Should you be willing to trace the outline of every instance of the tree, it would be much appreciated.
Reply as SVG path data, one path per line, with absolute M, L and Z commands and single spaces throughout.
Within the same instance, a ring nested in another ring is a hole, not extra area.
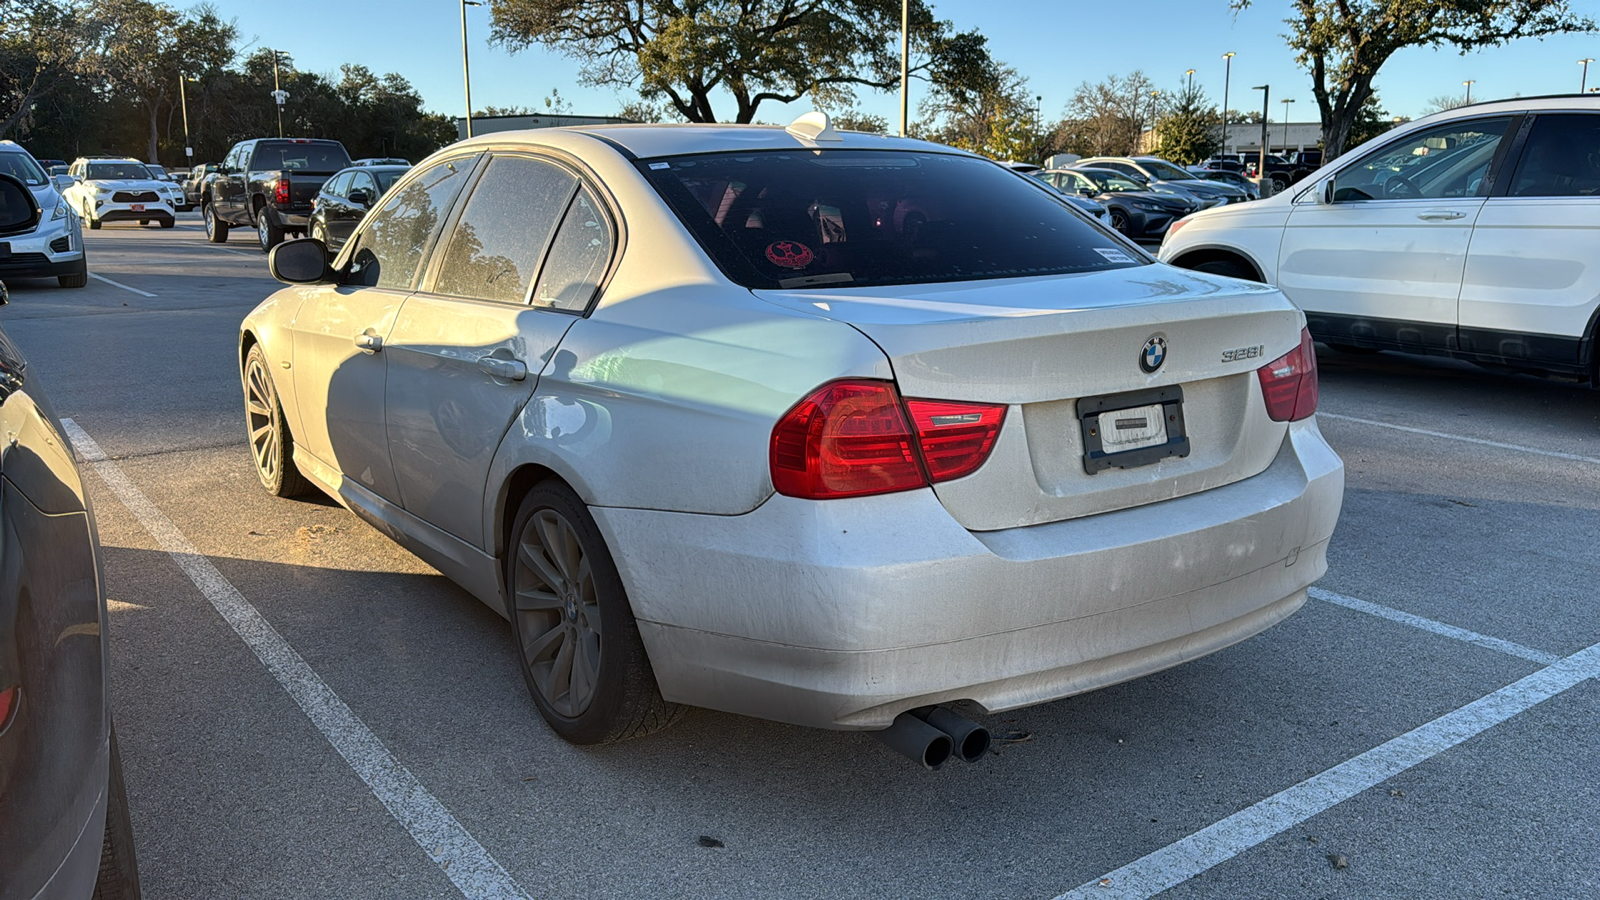
M 1430 115 L 1435 113 L 1457 108 L 1467 105 L 1466 101 L 1462 95 L 1448 94 L 1438 95 L 1429 99 L 1422 111 L 1422 115 Z
M 1081 82 L 1068 106 L 1066 120 L 1057 129 L 1056 143 L 1060 148 L 1087 156 L 1126 155 L 1137 152 L 1144 127 L 1151 119 L 1151 91 L 1154 85 L 1140 70 L 1125 77 L 1111 76 L 1099 83 Z
M 1570 0 L 1293 0 L 1294 15 L 1285 20 L 1291 32 L 1286 36 L 1300 63 L 1309 68 L 1321 119 L 1325 160 L 1341 154 L 1362 108 L 1372 94 L 1375 75 L 1397 51 L 1412 47 L 1452 46 L 1464 54 L 1476 49 L 1501 45 L 1513 39 L 1595 30 L 1594 21 L 1572 12 Z M 1236 10 L 1247 8 L 1253 0 L 1230 0 Z
M 790 102 L 808 96 L 822 106 L 849 106 L 858 88 L 886 89 L 898 84 L 901 4 L 895 0 L 705 0 L 689 3 L 624 0 L 492 0 L 493 40 L 515 51 L 542 44 L 579 60 L 586 84 L 636 87 L 647 102 L 663 102 L 688 122 L 719 122 L 712 100 L 717 91 L 728 93 L 735 102 L 734 122 L 752 123 L 762 102 Z M 983 39 L 974 33 L 955 34 L 949 23 L 936 20 L 923 0 L 910 0 L 910 30 L 917 57 L 913 70 L 917 77 L 936 81 L 965 78 L 983 67 L 973 50 L 983 48 Z
M 1027 80 L 1009 66 L 991 62 L 986 73 L 972 84 L 938 88 L 923 102 L 921 112 L 935 123 L 921 130 L 927 138 L 997 159 L 1026 161 L 1037 157 L 1045 138 L 1038 126 L 1031 93 L 1027 89 Z
M 1183 165 L 1191 165 L 1207 159 L 1219 149 L 1221 117 L 1215 106 L 1210 103 L 1202 88 L 1191 84 L 1178 93 L 1176 101 L 1171 104 L 1156 129 L 1157 152 L 1161 157 Z
M 85 22 L 73 5 L 63 0 L 0 0 L 0 138 L 5 138 L 33 112 L 36 101 L 55 87 L 66 83 L 78 72 L 92 41 Z
M 832 122 L 837 130 L 853 131 L 876 134 L 889 134 L 889 124 L 886 118 L 854 109 L 850 109 L 831 118 Z
M 1382 107 L 1377 94 L 1373 93 L 1362 106 L 1347 138 L 1346 147 L 1354 147 L 1394 127 L 1394 121 Z

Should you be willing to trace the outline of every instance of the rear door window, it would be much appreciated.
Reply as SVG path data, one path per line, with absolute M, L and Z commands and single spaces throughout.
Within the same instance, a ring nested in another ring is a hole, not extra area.
M 493 158 L 470 196 L 449 241 L 435 279 L 433 292 L 493 301 L 525 303 L 542 254 L 578 184 L 575 175 L 548 161 L 518 156 L 498 156 Z
M 601 206 L 588 189 L 584 187 L 573 200 L 548 254 L 533 299 L 535 306 L 578 312 L 585 310 L 597 291 L 611 258 L 613 245 L 612 227 Z
M 345 283 L 399 290 L 410 290 L 420 264 L 440 227 L 453 199 L 462 186 L 477 157 L 469 156 L 438 162 L 386 197 L 384 204 L 368 216 L 350 252 L 350 271 Z
M 1508 194 L 1514 197 L 1600 197 L 1600 114 L 1540 114 L 1533 123 L 1514 174 L 1510 180 Z
M 1063 274 L 1148 264 L 1107 232 L 1071 210 L 1065 198 L 988 161 L 952 152 L 838 150 L 714 154 L 640 161 L 640 167 L 726 275 L 751 288 L 841 287 L 944 282 Z

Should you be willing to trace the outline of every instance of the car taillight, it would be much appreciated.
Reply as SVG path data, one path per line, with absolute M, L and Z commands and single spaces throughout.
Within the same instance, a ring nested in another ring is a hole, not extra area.
M 845 380 L 822 386 L 786 413 L 773 429 L 770 448 L 770 464 L 774 485 L 780 493 L 803 498 L 820 499 L 899 491 L 925 486 L 927 482 L 915 450 L 914 439 L 892 383 L 872 380 Z
M 981 466 L 994 446 L 1006 412 L 1004 405 L 913 399 L 902 403 L 892 382 L 852 378 L 823 385 L 785 414 L 774 427 L 770 448 L 770 464 L 774 485 L 780 493 L 812 500 L 902 491 L 965 476 Z
M 9 728 L 21 689 L 17 686 L 13 686 L 0 691 L 0 734 Z
M 1298 421 L 1311 416 L 1315 411 L 1318 400 L 1318 380 L 1316 359 L 1313 342 L 1308 330 L 1303 327 L 1299 346 L 1257 370 L 1269 417 L 1275 421 Z
M 287 206 L 290 202 L 290 178 L 289 173 L 280 173 L 276 181 L 274 193 L 274 201 L 277 206 Z
M 919 447 L 932 482 L 938 482 L 960 478 L 977 470 L 989 456 L 1003 424 L 1007 407 L 1003 405 L 931 400 L 908 399 L 906 403 L 916 429 Z

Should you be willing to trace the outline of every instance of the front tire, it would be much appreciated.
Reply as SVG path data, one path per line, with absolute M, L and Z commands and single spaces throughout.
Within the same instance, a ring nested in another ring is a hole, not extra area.
M 101 230 L 103 222 L 96 218 L 87 218 L 88 223 L 91 230 Z
M 217 219 L 212 204 L 208 203 L 203 206 L 202 213 L 208 242 L 220 244 L 227 241 L 230 225 Z
M 664 729 L 682 715 L 683 708 L 661 697 L 624 588 L 604 539 L 583 501 L 565 484 L 552 480 L 537 485 L 522 500 L 511 532 L 505 561 L 508 611 L 519 665 L 536 706 L 553 731 L 569 742 L 582 745 L 613 743 Z
M 1233 260 L 1221 259 L 1205 261 L 1193 266 L 1188 267 L 1195 271 L 1224 276 L 1249 281 L 1259 281 L 1254 272 L 1243 264 Z
M 1112 209 L 1110 215 L 1111 227 L 1118 232 L 1126 236 L 1132 237 L 1131 232 L 1131 224 L 1128 215 L 1120 210 Z
M 141 895 L 131 822 L 116 735 L 113 727 L 110 736 L 110 760 L 107 789 L 107 811 L 98 876 L 93 895 L 94 900 L 140 900 Z
M 175 219 L 170 218 L 158 220 L 160 227 L 166 229 L 174 228 L 176 223 Z
M 267 359 L 258 343 L 249 349 L 244 366 L 244 389 L 248 439 L 259 480 L 268 493 L 281 497 L 293 497 L 308 493 L 313 486 L 298 470 L 293 461 L 293 442 L 275 389 Z
M 71 273 L 57 276 L 58 286 L 62 288 L 82 288 L 86 286 L 88 281 L 88 275 L 86 255 L 80 260 L 76 270 Z

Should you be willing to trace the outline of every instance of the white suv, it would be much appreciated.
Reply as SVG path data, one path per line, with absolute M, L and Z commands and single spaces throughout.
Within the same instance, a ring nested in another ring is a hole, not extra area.
M 6 235 L 0 241 L 0 279 L 35 278 L 56 278 L 61 287 L 79 288 L 87 284 L 86 258 L 79 221 L 46 172 L 28 152 L 12 141 L 0 141 L 0 173 L 16 178 L 32 193 L 42 212 L 39 225 L 27 233 Z
M 75 183 L 64 192 L 68 201 L 92 229 L 99 229 L 105 221 L 137 221 L 140 225 L 156 221 L 164 228 L 175 227 L 175 206 L 182 195 L 181 188 L 155 177 L 145 164 L 136 160 L 120 158 L 80 158 L 68 169 Z
M 1159 254 L 1165 263 L 1274 284 L 1305 311 L 1312 337 L 1335 347 L 1392 350 L 1457 357 L 1479 363 L 1597 382 L 1595 341 L 1600 282 L 1600 96 L 1572 95 L 1499 101 L 1457 108 L 1398 127 L 1347 152 L 1289 191 L 1259 202 L 1204 211 L 1172 225 Z

